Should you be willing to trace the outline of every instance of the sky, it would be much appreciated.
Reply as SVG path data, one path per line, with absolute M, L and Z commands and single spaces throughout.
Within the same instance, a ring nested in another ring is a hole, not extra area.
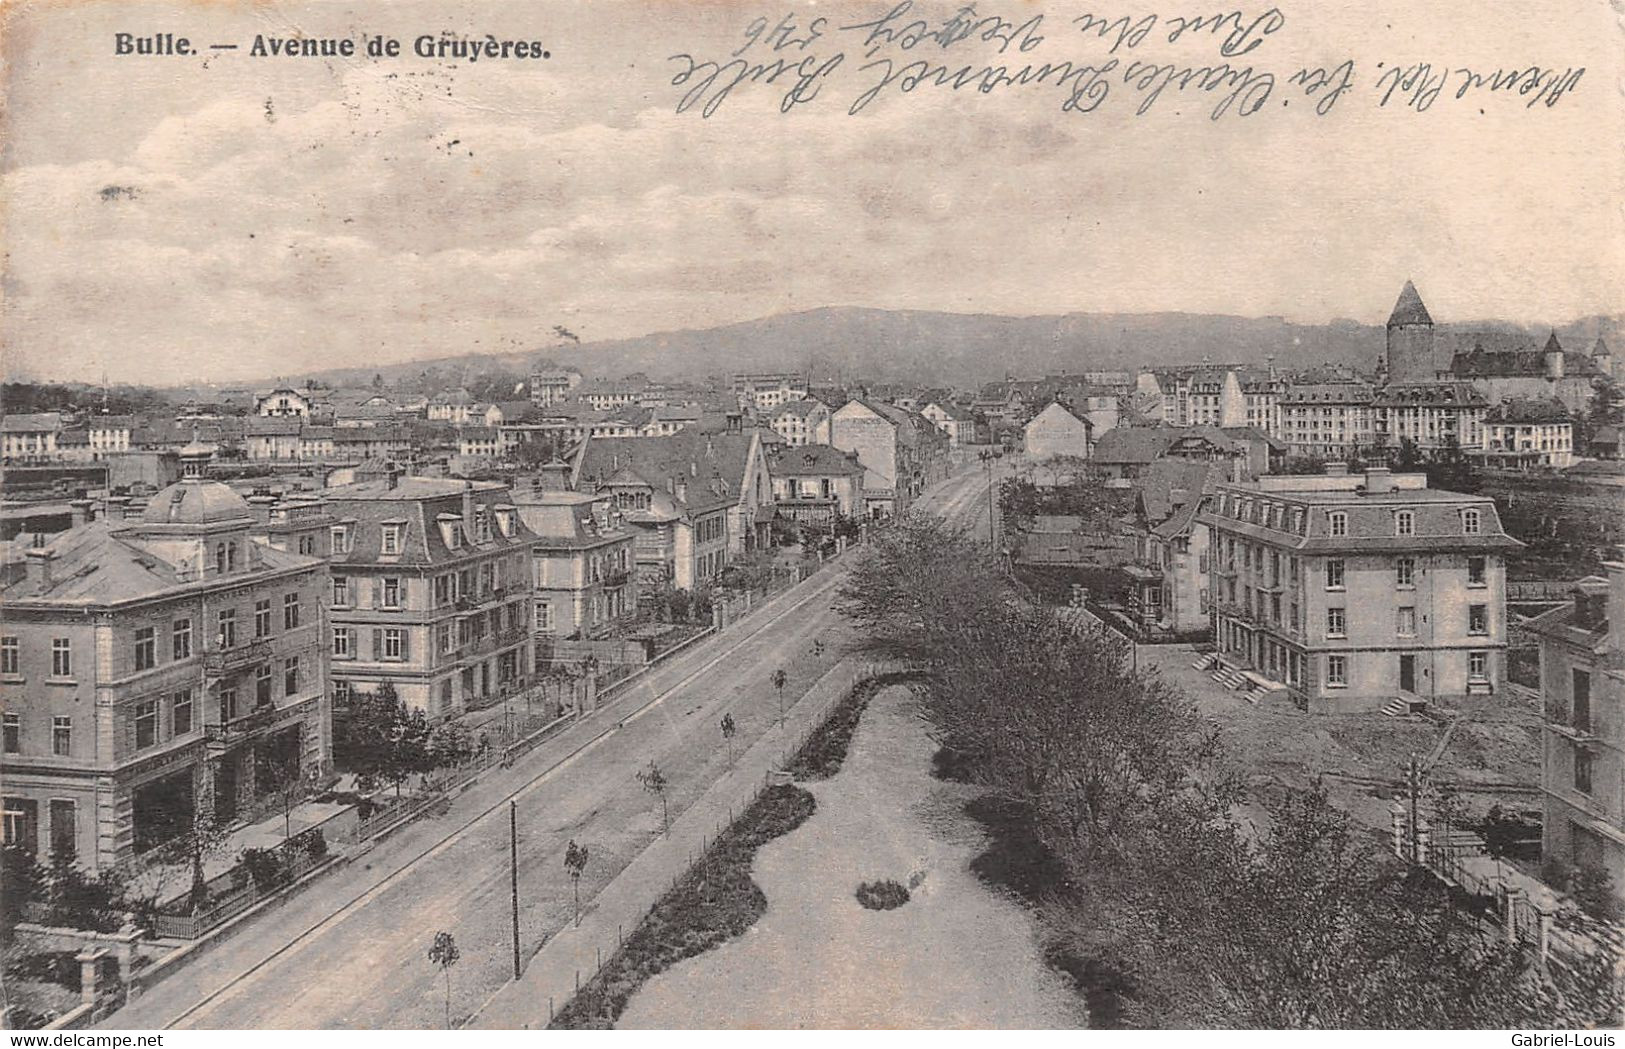
M 1170 44 L 1171 12 L 1020 0 L 975 9 L 1015 25 L 1042 13 L 1031 52 L 977 40 L 864 50 L 866 31 L 838 28 L 881 19 L 895 2 L 755 5 L 724 0 L 497 3 L 22 0 L 4 13 L 6 119 L 0 156 L 0 229 L 5 243 L 0 340 L 7 375 L 91 382 L 233 381 L 486 351 L 549 350 L 561 325 L 588 342 L 720 324 L 828 305 L 1011 314 L 1173 310 L 1381 323 L 1405 278 L 1415 279 L 1436 319 L 1552 323 L 1625 310 L 1625 32 L 1605 0 L 1554 0 L 1525 20 L 1525 6 L 1475 1 L 1302 4 L 1240 8 L 1245 23 L 1277 28 L 1232 62 L 1277 78 L 1258 112 L 1209 117 L 1227 91 L 1166 90 L 1142 116 L 1128 62 L 1202 68 L 1222 61 L 1218 38 L 1195 31 Z M 679 110 L 678 53 L 726 63 L 755 19 L 791 16 L 801 37 L 821 17 L 819 39 L 769 52 L 764 32 L 743 54 L 835 65 L 810 101 L 781 110 L 791 79 L 739 84 L 709 115 Z M 892 85 L 854 115 L 848 109 L 891 62 L 1104 64 L 1110 93 L 1093 112 L 1064 112 L 1068 90 L 1041 83 L 986 92 Z M 252 57 L 254 35 L 401 39 L 444 33 L 543 42 L 545 61 Z M 1459 71 L 1426 111 L 1380 99 L 1383 74 L 1416 61 L 1447 69 L 1585 68 L 1578 83 L 1552 107 L 1506 90 L 1454 97 Z M 1352 86 L 1323 117 L 1290 74 L 1354 60 Z M 1111 47 L 1073 21 L 1080 14 L 1160 16 L 1136 46 Z M 115 33 L 185 35 L 202 55 L 115 55 Z M 957 5 L 919 3 L 897 20 L 941 25 Z

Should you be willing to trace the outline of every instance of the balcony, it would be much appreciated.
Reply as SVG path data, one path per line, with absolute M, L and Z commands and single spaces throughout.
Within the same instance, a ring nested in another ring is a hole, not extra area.
M 632 572 L 628 568 L 607 573 L 604 577 L 603 584 L 607 589 L 616 589 L 624 586 L 632 581 Z
M 224 750 L 236 745 L 258 734 L 277 720 L 280 710 L 273 704 L 265 704 L 250 712 L 221 723 L 204 725 L 204 738 L 207 747 L 212 750 Z
M 205 650 L 202 655 L 203 670 L 207 676 L 217 677 L 236 672 L 266 661 L 272 656 L 271 644 L 265 639 L 256 639 L 248 642 L 227 647 L 216 646 Z

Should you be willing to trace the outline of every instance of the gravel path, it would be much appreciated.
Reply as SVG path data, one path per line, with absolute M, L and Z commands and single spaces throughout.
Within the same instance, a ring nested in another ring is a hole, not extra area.
M 969 862 L 983 848 L 981 831 L 960 809 L 974 791 L 934 779 L 929 773 L 932 748 L 905 687 L 882 690 L 864 714 L 843 770 L 833 780 L 801 784 L 816 795 L 819 809 L 805 825 L 760 850 L 753 875 L 768 899 L 768 912 L 745 936 L 663 973 L 636 995 L 618 1025 L 622 1028 L 1061 1028 L 1085 1026 L 1084 1007 L 1065 979 L 1043 965 L 1029 914 L 1016 903 L 987 889 L 968 869 Z M 866 911 L 853 896 L 859 883 L 883 878 L 914 885 L 910 901 L 893 911 Z

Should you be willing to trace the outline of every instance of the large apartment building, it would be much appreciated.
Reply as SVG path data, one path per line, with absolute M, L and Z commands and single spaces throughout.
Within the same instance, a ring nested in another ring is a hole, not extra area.
M 559 462 L 545 468 L 543 478 L 535 487 L 516 489 L 513 496 L 521 517 L 535 536 L 532 544 L 534 633 L 537 641 L 537 663 L 547 663 L 552 639 L 598 638 L 625 624 L 637 609 L 635 537 L 609 492 L 581 493 L 567 490 L 568 466 Z
M 64 852 L 89 870 L 105 869 L 191 830 L 195 812 L 211 812 L 221 820 L 252 815 L 279 785 L 331 762 L 331 724 L 322 608 L 329 572 L 320 558 L 272 548 L 250 537 L 254 522 L 248 504 L 231 489 L 204 477 L 212 448 L 195 444 L 182 450 L 184 479 L 156 494 L 138 519 L 89 521 L 28 552 L 22 574 L 8 576 L 0 593 L 6 616 L 0 631 L 0 690 L 3 694 L 4 840 L 41 855 Z
M 1220 485 L 1201 520 L 1210 527 L 1215 640 L 1220 652 L 1289 687 L 1311 711 L 1351 711 L 1376 708 L 1389 700 L 1454 700 L 1498 690 L 1505 677 L 1505 555 L 1521 545 L 1504 533 L 1491 498 L 1427 489 L 1425 474 L 1392 474 L 1380 467 L 1352 476 L 1338 463 L 1321 476 L 1265 476 L 1252 483 Z
M 1625 769 L 1625 563 L 1610 562 L 1606 580 L 1592 576 L 1577 583 L 1572 602 L 1536 618 L 1526 625 L 1540 640 L 1541 687 L 1544 709 L 1542 791 L 1544 796 L 1543 855 L 1577 866 L 1594 868 L 1613 875 L 1615 890 L 1625 896 Z
M 504 483 L 399 476 L 393 470 L 383 477 L 327 490 L 324 495 L 331 523 L 330 642 L 334 698 L 342 706 L 355 691 L 372 691 L 386 681 L 409 706 L 443 718 L 486 705 L 530 680 L 532 545 L 536 537 L 525 524 Z

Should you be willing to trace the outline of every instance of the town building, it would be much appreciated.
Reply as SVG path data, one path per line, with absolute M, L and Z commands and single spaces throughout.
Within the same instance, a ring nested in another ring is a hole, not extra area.
M 897 516 L 907 512 L 924 488 L 948 475 L 948 438 L 923 416 L 884 403 L 854 398 L 831 414 L 829 444 L 844 451 L 855 452 L 866 470 L 864 485 L 865 517 Z
M 1278 399 L 1279 430 L 1273 431 L 1286 443 L 1289 455 L 1299 457 L 1345 461 L 1370 450 L 1375 438 L 1375 392 L 1371 384 L 1361 381 L 1309 382 L 1288 384 Z
M 1038 412 L 1023 428 L 1024 449 L 1032 461 L 1040 462 L 1060 456 L 1065 456 L 1083 459 L 1089 458 L 1093 442 L 1093 427 L 1086 416 L 1080 417 L 1058 401 L 1054 401 Z
M 954 450 L 966 445 L 975 443 L 975 424 L 973 414 L 967 409 L 946 399 L 936 399 L 925 404 L 920 410 L 920 414 L 931 422 L 947 436 L 950 450 Z
M 1625 756 L 1625 564 L 1609 562 L 1607 578 L 1589 577 L 1577 582 L 1571 602 L 1526 622 L 1526 628 L 1539 638 L 1543 718 L 1542 787 L 1543 802 L 1542 856 L 1611 875 L 1615 892 L 1625 898 L 1625 893 Z
M 486 406 L 478 404 L 466 388 L 459 387 L 431 398 L 425 409 L 427 420 L 435 422 L 444 422 L 459 426 L 477 424 L 482 421 L 476 417 L 483 415 Z
M 23 463 L 51 461 L 57 458 L 58 436 L 64 428 L 63 416 L 55 412 L 29 414 L 15 413 L 0 416 L 0 456 L 6 463 Z
M 1427 488 L 1424 474 L 1394 474 L 1377 466 L 1353 476 L 1338 462 L 1320 476 L 1266 476 L 1252 483 L 1221 484 L 1200 519 L 1209 527 L 1216 645 L 1222 654 L 1289 688 L 1302 704 L 1312 711 L 1373 710 L 1392 700 L 1452 702 L 1498 690 L 1505 678 L 1505 555 L 1521 545 L 1503 532 L 1493 499 Z
M 779 408 L 794 401 L 808 398 L 808 386 L 806 377 L 791 373 L 768 373 L 764 374 L 742 374 L 733 376 L 733 389 L 739 408 L 744 411 L 759 413 L 770 416 Z
M 565 401 L 582 382 L 582 373 L 574 368 L 562 367 L 548 363 L 537 367 L 530 377 L 529 389 L 531 401 L 538 406 L 548 406 Z
M 639 597 L 650 597 L 669 589 L 693 590 L 716 579 L 732 558 L 731 528 L 737 526 L 740 491 L 720 462 L 712 436 L 686 432 L 673 437 L 588 439 L 580 446 L 573 461 L 570 487 L 577 492 L 610 495 L 633 533 Z
M 627 526 L 611 492 L 580 493 L 566 489 L 570 466 L 557 460 L 543 468 L 534 485 L 516 487 L 513 497 L 521 518 L 535 537 L 531 546 L 533 573 L 533 616 L 536 647 L 534 665 L 539 668 L 552 660 L 552 642 L 561 639 L 587 639 L 607 636 L 629 623 L 637 608 L 635 533 Z
M 1523 470 L 1533 468 L 1562 469 L 1574 464 L 1573 421 L 1567 408 L 1559 400 L 1539 401 L 1515 399 L 1497 404 L 1486 412 L 1483 422 L 1483 442 L 1481 447 L 1470 451 L 1469 456 L 1483 465 L 1503 469 Z
M 439 718 L 491 704 L 529 681 L 533 534 L 520 517 L 507 484 L 397 475 L 392 468 L 382 477 L 326 489 L 322 495 L 331 516 L 330 644 L 334 699 L 342 709 L 356 692 L 372 692 L 387 681 L 407 705 Z
M 814 444 L 801 446 L 792 445 L 777 447 L 768 457 L 768 468 L 772 483 L 774 502 L 778 514 L 805 525 L 823 528 L 832 526 L 837 517 L 853 518 L 864 516 L 863 485 L 865 469 L 854 453 L 844 452 L 829 445 Z
M 1378 389 L 1373 399 L 1374 423 L 1373 446 L 1394 454 L 1408 443 L 1423 455 L 1464 454 L 1470 449 L 1482 447 L 1484 439 L 1483 422 L 1489 405 L 1486 397 L 1472 383 L 1443 381 L 1390 383 Z
M 771 412 L 770 425 L 784 440 L 785 444 L 794 447 L 812 444 L 827 444 L 828 438 L 829 407 L 822 402 L 811 398 L 802 398 L 786 403 Z
M 0 689 L 4 692 L 3 800 L 5 840 L 46 858 L 59 851 L 93 872 L 118 864 L 192 829 L 195 813 L 227 820 L 256 816 L 279 786 L 331 765 L 331 727 L 323 610 L 329 570 L 321 559 L 273 549 L 251 538 L 254 519 L 247 503 L 227 486 L 205 479 L 211 447 L 195 444 L 182 450 L 183 478 L 154 495 L 138 519 L 90 521 L 29 552 L 23 573 L 8 575 L 0 592 L 7 613 L 0 629 Z
M 1144 636 L 1205 637 L 1212 628 L 1209 595 L 1209 528 L 1198 518 L 1224 474 L 1222 467 L 1200 462 L 1165 459 L 1154 462 L 1137 481 L 1133 531 L 1136 547 L 1134 560 L 1121 568 L 1129 581 L 1129 615 Z
M 313 414 L 315 403 L 313 395 L 308 391 L 288 386 L 278 386 L 258 394 L 254 398 L 254 415 L 265 417 L 308 417 Z

